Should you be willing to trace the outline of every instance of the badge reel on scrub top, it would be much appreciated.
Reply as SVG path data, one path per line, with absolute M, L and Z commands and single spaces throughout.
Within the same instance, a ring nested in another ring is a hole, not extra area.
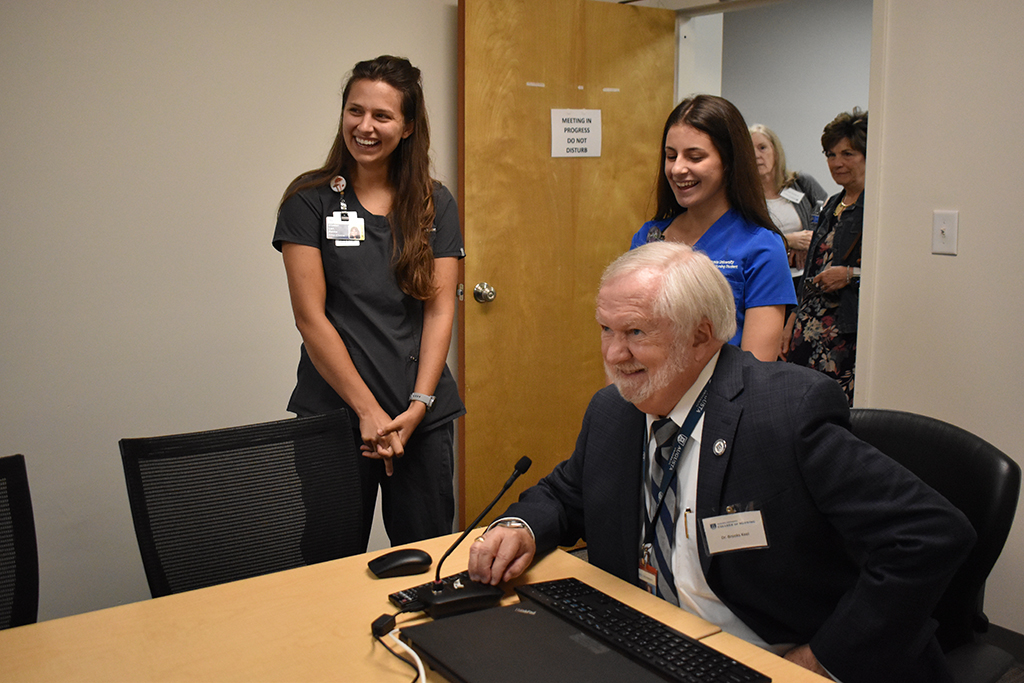
M 346 181 L 342 176 L 337 176 L 331 180 L 331 188 L 340 195 L 339 206 L 339 211 L 335 211 L 332 216 L 326 217 L 326 238 L 335 240 L 335 247 L 358 246 L 365 237 L 364 218 L 358 217 L 356 211 L 349 211 L 344 196 Z

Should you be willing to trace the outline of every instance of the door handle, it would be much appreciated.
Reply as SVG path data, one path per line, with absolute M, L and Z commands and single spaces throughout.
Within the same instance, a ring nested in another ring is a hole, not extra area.
M 480 282 L 474 287 L 473 294 L 475 300 L 480 303 L 488 303 L 492 301 L 496 298 L 496 292 L 494 288 L 486 282 Z

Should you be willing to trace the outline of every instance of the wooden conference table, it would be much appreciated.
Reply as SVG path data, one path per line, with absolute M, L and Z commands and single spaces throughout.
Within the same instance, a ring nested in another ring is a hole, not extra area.
M 412 681 L 415 671 L 386 652 L 370 635 L 370 623 L 382 614 L 396 612 L 387 598 L 388 594 L 432 580 L 434 573 L 378 580 L 367 570 L 367 561 L 385 550 L 169 596 L 0 631 L 0 681 L 30 682 L 255 681 Z M 573 576 L 769 675 L 775 682 L 820 683 L 825 679 L 745 642 L 562 551 L 555 551 L 536 564 L 513 584 Z M 447 576 L 465 569 L 472 535 L 446 560 L 441 572 Z M 438 560 L 456 535 L 413 544 Z M 422 622 L 425 616 L 401 615 L 398 624 Z M 441 677 L 428 669 L 428 681 L 442 681 Z M 505 603 L 517 601 L 509 586 Z

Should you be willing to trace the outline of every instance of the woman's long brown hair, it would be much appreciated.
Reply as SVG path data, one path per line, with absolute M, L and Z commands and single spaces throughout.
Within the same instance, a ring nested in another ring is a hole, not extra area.
M 654 219 L 673 218 L 686 210 L 677 203 L 665 173 L 665 144 L 668 132 L 673 126 L 685 124 L 708 135 L 722 159 L 727 196 L 730 206 L 736 210 L 748 221 L 782 235 L 769 214 L 757 166 L 749 130 L 741 114 L 732 103 L 723 98 L 709 95 L 699 95 L 684 100 L 671 112 L 664 127 L 657 185 L 657 209 Z
M 291 182 L 282 197 L 281 204 L 301 190 L 326 185 L 337 175 L 349 176 L 354 162 L 344 141 L 343 122 L 345 109 L 353 83 L 360 80 L 381 81 L 395 88 L 401 96 L 402 115 L 406 124 L 412 122 L 412 133 L 401 140 L 389 160 L 388 179 L 394 191 L 394 201 L 388 219 L 392 230 L 393 242 L 392 268 L 401 291 L 417 299 L 426 300 L 434 295 L 434 261 L 429 239 L 435 216 L 433 197 L 434 184 L 430 174 L 429 147 L 429 127 L 421 81 L 421 72 L 406 59 L 384 55 L 374 59 L 357 63 L 343 90 L 342 112 L 336 137 L 323 167 L 299 175 Z

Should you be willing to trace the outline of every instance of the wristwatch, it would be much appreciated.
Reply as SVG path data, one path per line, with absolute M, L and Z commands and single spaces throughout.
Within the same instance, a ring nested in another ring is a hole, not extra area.
M 409 397 L 409 401 L 418 401 L 424 403 L 426 407 L 426 411 L 429 412 L 433 409 L 435 401 L 435 396 L 413 392 Z
M 484 532 L 485 534 L 496 527 L 504 527 L 514 529 L 525 529 L 535 540 L 535 535 L 531 527 L 522 519 L 514 517 L 505 517 L 497 520 L 491 523 Z
M 488 530 L 499 526 L 508 528 L 519 529 L 528 528 L 525 522 L 519 519 L 508 518 L 506 519 L 501 519 L 494 522 L 488 527 Z

